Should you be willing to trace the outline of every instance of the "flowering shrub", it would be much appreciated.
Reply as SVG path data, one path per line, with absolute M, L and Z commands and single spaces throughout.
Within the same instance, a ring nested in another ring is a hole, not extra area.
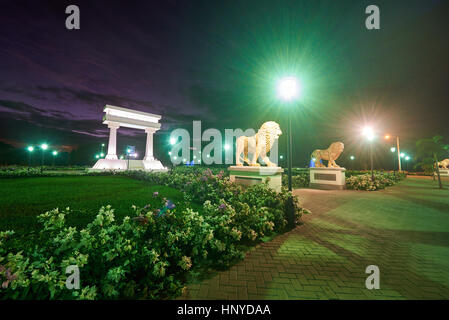
M 244 246 L 276 232 L 282 232 L 287 224 L 285 215 L 287 199 L 291 195 L 284 190 L 278 194 L 263 183 L 244 189 L 233 183 L 221 173 L 216 174 L 206 171 L 184 174 L 174 172 L 164 173 L 152 173 L 129 171 L 115 173 L 153 182 L 155 184 L 172 186 L 184 191 L 186 199 L 204 202 L 201 212 L 196 212 L 184 205 L 177 205 L 157 192 L 150 193 L 151 204 L 141 208 L 133 207 L 134 213 L 117 222 L 111 206 L 102 207 L 94 220 L 81 230 L 66 224 L 66 217 L 71 214 L 70 209 L 62 210 L 54 209 L 37 217 L 41 227 L 38 233 L 19 236 L 10 231 L 0 232 L 0 298 L 27 299 L 104 299 L 127 298 L 159 299 L 180 295 L 188 272 L 205 268 L 223 268 L 244 257 Z M 70 265 L 78 265 L 80 272 L 81 287 L 77 290 L 67 290 L 65 283 L 67 279 L 66 268 Z M 299 207 L 298 200 L 294 196 L 294 205 L 297 223 L 305 211 Z
M 308 171 L 305 171 L 295 175 L 292 175 L 292 187 L 295 188 L 305 188 L 309 186 L 310 179 L 310 175 Z M 284 174 L 283 173 L 282 180 L 282 185 L 287 186 L 288 186 L 288 175 Z
M 404 174 L 382 173 L 375 173 L 374 178 L 374 182 L 372 179 L 371 174 L 352 175 L 346 178 L 346 185 L 347 189 L 360 190 L 373 191 L 383 189 L 388 186 L 392 186 L 406 176 Z

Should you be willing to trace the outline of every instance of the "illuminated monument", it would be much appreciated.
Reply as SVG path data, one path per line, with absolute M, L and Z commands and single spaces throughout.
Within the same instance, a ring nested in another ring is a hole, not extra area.
M 161 162 L 154 158 L 153 153 L 153 134 L 162 127 L 159 121 L 162 116 L 115 106 L 106 105 L 104 109 L 105 114 L 103 118 L 103 124 L 107 124 L 110 130 L 108 148 L 108 152 L 105 159 L 99 159 L 92 169 L 99 170 L 123 170 L 130 169 L 153 170 L 161 171 L 166 170 L 161 163 Z M 144 130 L 147 134 L 146 147 L 145 156 L 143 160 L 122 160 L 118 158 L 116 150 L 117 136 L 117 130 L 121 127 L 125 127 Z M 128 163 L 130 167 L 128 169 Z

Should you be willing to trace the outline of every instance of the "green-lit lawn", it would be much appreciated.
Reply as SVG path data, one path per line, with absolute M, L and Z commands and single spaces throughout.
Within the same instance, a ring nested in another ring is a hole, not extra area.
M 21 232 L 36 228 L 36 216 L 47 211 L 57 207 L 62 208 L 70 207 L 74 213 L 67 218 L 69 224 L 77 226 L 84 226 L 93 219 L 101 206 L 110 204 L 115 210 L 117 218 L 121 218 L 132 213 L 131 205 L 143 206 L 152 202 L 152 193 L 156 191 L 163 196 L 171 200 L 178 206 L 182 206 L 184 202 L 182 193 L 170 187 L 150 185 L 149 183 L 125 177 L 113 176 L 69 176 L 65 177 L 43 177 L 4 179 L 0 179 L 0 230 L 6 230 L 10 229 Z M 193 204 L 194 209 L 198 209 L 198 205 Z

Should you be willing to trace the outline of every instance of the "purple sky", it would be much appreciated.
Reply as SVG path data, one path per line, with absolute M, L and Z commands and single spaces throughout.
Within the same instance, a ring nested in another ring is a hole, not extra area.
M 297 64 L 307 73 L 310 89 L 302 111 L 297 116 L 297 135 L 315 145 L 314 139 L 332 140 L 337 130 L 347 127 L 348 118 L 381 116 L 386 131 L 395 125 L 411 138 L 447 132 L 447 120 L 441 119 L 441 113 L 447 110 L 448 56 L 447 18 L 448 3 L 443 1 L 380 1 L 382 29 L 376 33 L 364 30 L 364 9 L 370 1 L 254 1 L 245 1 L 131 1 L 1 1 L 0 19 L 0 140 L 11 144 L 37 143 L 50 136 L 53 144 L 70 146 L 86 143 L 94 137 L 107 138 L 107 128 L 101 124 L 103 106 L 108 103 L 163 115 L 163 130 L 190 125 L 192 120 L 200 120 L 217 128 L 258 126 L 262 121 L 280 118 L 266 98 L 268 90 L 265 80 L 284 58 Z M 79 4 L 81 12 L 81 30 L 65 30 L 65 7 L 69 4 Z M 313 128 L 335 119 L 339 120 L 317 133 Z M 123 129 L 120 134 L 143 136 L 141 132 Z

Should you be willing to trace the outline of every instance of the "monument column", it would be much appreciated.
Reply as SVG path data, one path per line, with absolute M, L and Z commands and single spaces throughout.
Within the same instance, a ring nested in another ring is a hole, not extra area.
M 116 143 L 117 129 L 121 126 L 117 123 L 108 123 L 108 126 L 110 129 L 109 141 L 108 146 L 108 152 L 105 158 L 108 159 L 113 160 L 117 160 L 118 158 L 116 152 Z
M 154 160 L 153 151 L 153 134 L 158 130 L 154 128 L 146 128 L 145 131 L 147 133 L 146 148 L 145 156 L 143 160 L 146 161 L 150 160 Z

